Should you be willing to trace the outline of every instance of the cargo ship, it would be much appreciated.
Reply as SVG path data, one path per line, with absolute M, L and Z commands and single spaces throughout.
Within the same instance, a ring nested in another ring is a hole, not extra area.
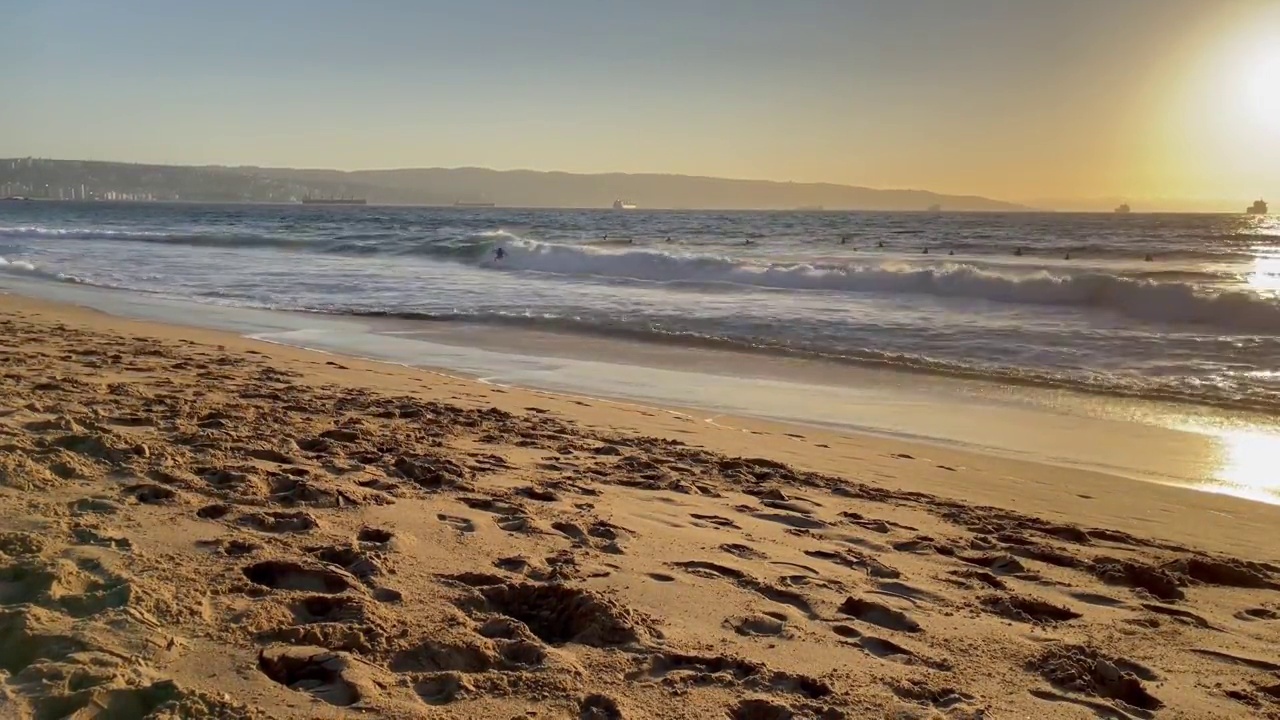
M 1128 214 L 1132 211 L 1128 204 L 1122 204 L 1115 208 L 1113 212 L 1117 214 Z
M 614 210 L 632 210 L 637 208 L 636 204 L 628 202 L 619 199 L 614 201 L 612 206 Z
M 453 206 L 458 207 L 481 208 L 488 208 L 495 207 L 495 203 L 491 202 L 472 202 L 456 201 Z
M 301 204 L 328 205 L 367 205 L 367 200 L 363 198 L 326 198 L 306 196 L 301 199 Z
M 1246 209 L 1246 214 L 1265 215 L 1269 212 L 1267 203 L 1263 199 L 1259 199 Z

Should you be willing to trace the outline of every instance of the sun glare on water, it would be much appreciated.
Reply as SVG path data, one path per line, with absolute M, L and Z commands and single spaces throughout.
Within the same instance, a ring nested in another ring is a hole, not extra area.
M 1202 432 L 1207 432 L 1219 442 L 1220 463 L 1215 475 L 1217 482 L 1207 488 L 1213 491 L 1270 503 L 1280 503 L 1280 481 L 1274 471 L 1274 460 L 1280 452 L 1280 435 L 1274 430 L 1244 429 L 1198 428 Z

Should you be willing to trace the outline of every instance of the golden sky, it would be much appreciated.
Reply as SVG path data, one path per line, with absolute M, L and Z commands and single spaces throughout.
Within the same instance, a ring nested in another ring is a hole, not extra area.
M 7 29 L 0 45 L 0 155 L 192 164 L 230 164 L 356 168 L 478 166 L 586 172 L 659 172 L 929 189 L 1064 207 L 1094 207 L 1124 199 L 1147 209 L 1234 209 L 1263 194 L 1280 202 L 1280 0 L 650 0 L 640 3 L 617 0 L 475 0 L 464 5 L 437 0 L 278 0 L 268 4 L 239 0 L 205 4 L 136 0 L 49 0 L 39 3 L 0 0 Z

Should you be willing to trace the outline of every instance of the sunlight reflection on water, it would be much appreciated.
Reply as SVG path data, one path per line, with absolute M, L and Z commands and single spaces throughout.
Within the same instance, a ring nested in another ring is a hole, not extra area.
M 1215 482 L 1206 485 L 1203 489 L 1258 501 L 1280 504 L 1280 431 L 1272 429 L 1218 427 L 1199 425 L 1187 428 L 1205 434 L 1217 442 L 1219 454 L 1217 467 L 1213 474 Z

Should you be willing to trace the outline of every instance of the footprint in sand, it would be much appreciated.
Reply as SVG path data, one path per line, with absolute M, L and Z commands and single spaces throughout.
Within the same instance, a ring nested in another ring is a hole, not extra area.
M 239 519 L 239 523 L 260 532 L 277 534 L 292 533 L 304 533 L 316 529 L 319 524 L 313 516 L 308 513 L 300 511 L 269 511 L 249 514 Z
M 123 508 L 111 500 L 100 498 L 82 498 L 71 503 L 69 509 L 73 515 L 98 514 L 117 514 Z
M 273 589 L 302 591 L 316 593 L 339 594 L 355 586 L 354 578 L 337 571 L 306 566 L 296 562 L 275 560 L 256 563 L 243 568 L 242 572 L 247 579 L 254 584 Z
M 896 610 L 878 602 L 850 597 L 843 602 L 838 611 L 843 614 L 851 616 L 861 621 L 887 629 L 910 633 L 917 633 L 922 631 L 920 625 L 906 613 Z
M 259 668 L 269 678 L 292 689 L 305 691 L 332 705 L 343 707 L 353 705 L 368 695 L 372 695 L 372 688 L 362 676 L 359 667 L 361 663 L 346 653 L 332 651 L 317 647 L 305 647 L 279 646 L 262 650 L 259 655 Z
M 440 513 L 436 516 L 438 520 L 452 526 L 461 532 L 466 533 L 470 533 L 474 532 L 476 528 L 474 522 L 465 518 Z
M 745 636 L 758 636 L 775 637 L 787 634 L 787 625 L 785 621 L 769 615 L 757 614 L 743 617 L 730 618 L 724 622 L 729 627 L 734 630 L 737 634 Z
M 1235 614 L 1235 618 L 1247 621 L 1263 621 L 1280 619 L 1280 613 L 1273 609 L 1264 607 L 1246 608 Z
M 534 533 L 539 531 L 531 517 L 523 515 L 507 515 L 495 517 L 494 520 L 500 529 L 508 532 L 519 533 Z
M 975 697 L 967 693 L 958 691 L 953 688 L 944 686 L 940 687 L 934 686 L 923 680 L 915 680 L 895 685 L 892 688 L 893 693 L 902 699 L 920 705 L 929 706 L 941 710 L 948 710 L 962 704 L 973 702 Z
M 391 543 L 395 536 L 393 532 L 389 530 L 373 527 L 364 527 L 359 530 L 356 538 L 358 542 L 381 546 Z
M 109 571 L 90 556 L 74 560 L 42 561 L 34 558 L 22 560 L 0 568 L 0 606 L 31 604 L 61 611 L 75 618 L 87 617 L 109 609 L 127 606 L 136 591 L 129 578 Z
M 426 703 L 430 705 L 445 705 L 451 703 L 460 695 L 472 690 L 471 686 L 460 673 L 450 671 L 434 673 L 423 675 L 414 687 L 415 693 Z
M 123 552 L 128 552 L 132 550 L 132 541 L 123 536 L 104 533 L 92 528 L 78 526 L 72 528 L 71 532 L 76 544 L 104 547 Z
M 1057 688 L 1071 692 L 1085 694 L 1100 698 L 1118 700 L 1125 706 L 1153 712 L 1163 707 L 1164 703 L 1149 693 L 1143 682 L 1159 681 L 1159 676 L 1147 667 L 1120 657 L 1112 657 L 1087 646 L 1056 644 L 1047 648 L 1027 666 Z M 1031 694 L 1042 699 L 1078 704 L 1094 710 L 1102 717 L 1116 716 L 1115 707 L 1087 699 L 1040 690 L 1030 690 Z M 1130 717 L 1127 712 L 1121 717 Z
M 125 487 L 124 491 L 140 504 L 163 504 L 175 501 L 179 495 L 173 490 L 160 485 L 150 484 L 138 484 Z
M 721 544 L 718 548 L 727 553 L 743 559 L 763 559 L 767 557 L 765 554 L 747 545 L 737 543 Z
M 232 512 L 234 508 L 229 505 L 221 503 L 214 503 L 199 508 L 196 512 L 196 516 L 201 519 L 214 520 L 220 519 Z
M 604 695 L 595 694 L 584 697 L 579 706 L 579 720 L 623 720 L 624 716 L 616 701 Z
M 990 613 L 1018 622 L 1033 624 L 1054 624 L 1071 621 L 1080 618 L 1081 614 L 1069 608 L 1057 605 L 1035 598 L 1011 594 L 991 595 L 981 600 L 981 606 Z

